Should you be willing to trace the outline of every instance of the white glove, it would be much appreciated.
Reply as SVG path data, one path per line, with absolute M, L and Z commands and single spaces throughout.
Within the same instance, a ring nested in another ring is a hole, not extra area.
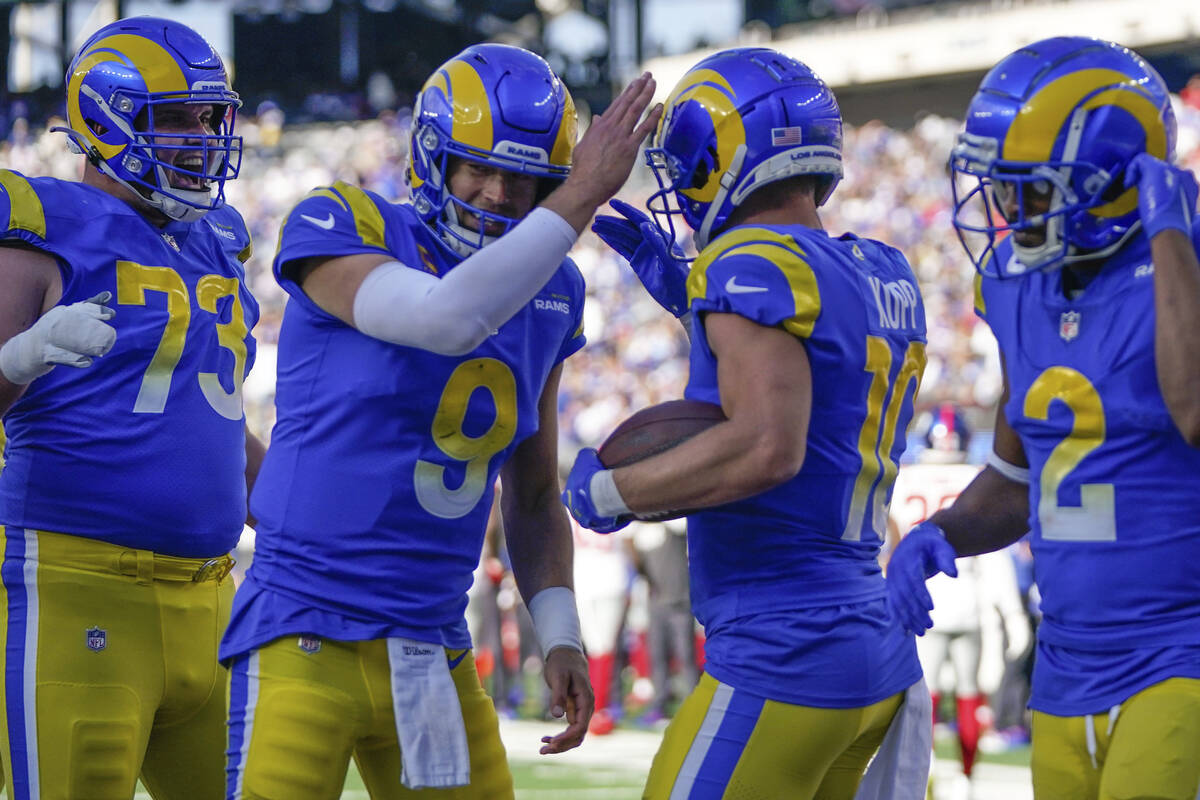
M 112 299 L 111 292 L 105 291 L 87 300 L 66 306 L 55 306 L 45 313 L 27 330 L 9 339 L 0 349 L 0 373 L 10 382 L 16 385 L 24 385 L 49 372 L 55 365 L 62 364 L 80 368 L 87 367 L 93 363 L 93 357 L 102 356 L 112 348 L 116 338 L 116 330 L 105 321 L 115 317 L 115 311 L 105 304 Z

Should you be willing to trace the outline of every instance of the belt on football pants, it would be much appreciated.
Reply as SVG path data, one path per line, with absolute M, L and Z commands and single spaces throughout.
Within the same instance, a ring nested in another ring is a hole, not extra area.
M 66 568 L 136 577 L 141 582 L 149 583 L 156 580 L 186 582 L 222 581 L 232 571 L 235 561 L 229 554 L 212 558 L 189 558 L 169 556 L 150 551 L 123 547 L 94 539 L 38 530 L 39 538 L 51 537 L 66 542 L 67 546 L 54 548 L 55 556 L 51 559 L 42 558 L 43 562 Z

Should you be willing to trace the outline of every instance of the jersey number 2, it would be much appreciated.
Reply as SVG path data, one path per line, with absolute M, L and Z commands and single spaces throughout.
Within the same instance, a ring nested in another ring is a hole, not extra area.
M 1079 487 L 1080 506 L 1060 506 L 1058 495 L 1061 484 L 1085 457 L 1104 442 L 1106 434 L 1105 414 L 1099 393 L 1085 376 L 1073 369 L 1056 366 L 1043 371 L 1033 383 L 1025 396 L 1024 415 L 1032 419 L 1047 420 L 1052 403 L 1057 400 L 1063 403 L 1073 414 L 1072 430 L 1069 435 L 1057 444 L 1041 470 L 1038 516 L 1043 538 L 1049 540 L 1076 541 L 1114 541 L 1116 537 L 1114 490 L 1113 484 L 1084 484 Z

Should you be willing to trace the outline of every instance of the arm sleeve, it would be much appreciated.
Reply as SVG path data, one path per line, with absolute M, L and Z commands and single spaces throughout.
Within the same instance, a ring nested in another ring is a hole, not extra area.
M 396 344 L 420 348 L 444 355 L 462 355 L 476 348 L 534 297 L 560 266 L 578 235 L 567 222 L 549 209 L 537 208 L 508 233 L 466 259 L 441 278 L 407 267 L 394 261 L 381 264 L 369 273 L 356 292 L 353 311 L 355 327 L 369 336 Z

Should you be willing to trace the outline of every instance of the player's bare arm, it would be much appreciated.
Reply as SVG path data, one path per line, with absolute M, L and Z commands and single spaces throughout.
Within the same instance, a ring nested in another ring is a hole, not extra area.
M 929 521 L 941 527 L 959 557 L 976 555 L 1001 549 L 1021 538 L 1029 530 L 1029 488 L 1027 483 L 1007 476 L 990 463 L 960 494 L 952 505 L 932 515 Z M 995 427 L 994 454 L 1003 464 L 1022 469 L 1027 468 L 1027 460 L 1019 438 L 1006 419 L 1003 409 L 1008 396 L 1008 386 L 1005 378 L 1005 390 L 998 405 Z
M 557 396 L 562 367 L 560 363 L 551 371 L 539 401 L 539 430 L 517 447 L 501 473 L 501 505 L 508 548 L 517 585 L 528 604 L 543 590 L 564 587 L 572 594 L 559 593 L 554 602 L 573 602 L 573 545 L 567 513 L 559 500 L 557 464 Z M 556 735 L 542 737 L 541 754 L 564 752 L 581 744 L 594 709 L 594 699 L 582 650 L 569 646 L 557 646 L 546 640 L 548 633 L 539 608 L 534 620 L 540 639 L 549 646 L 545 661 L 544 677 L 551 691 L 551 713 L 557 717 L 565 715 L 567 728 Z M 550 613 L 576 614 L 573 609 L 552 609 Z
M 6 288 L 0 294 L 0 346 L 16 335 L 28 330 L 43 314 L 57 303 L 62 293 L 61 277 L 54 258 L 40 251 L 24 245 L 0 244 L 0 284 Z M 13 384 L 0 373 L 0 413 L 6 412 L 21 395 L 28 384 Z
M 1172 420 L 1191 446 L 1200 447 L 1200 357 L 1200 318 L 1195 311 L 1200 305 L 1200 264 L 1193 241 L 1179 230 L 1170 229 L 1157 234 L 1150 241 L 1155 273 L 1155 360 L 1159 387 Z
M 308 296 L 324 310 L 349 325 L 353 325 L 353 309 L 356 293 L 363 280 L 374 268 L 391 260 L 389 256 L 378 253 L 361 253 L 331 258 L 315 257 L 295 260 L 286 266 L 285 273 L 299 284 Z
M 1195 176 L 1188 170 L 1145 151 L 1134 156 L 1125 172 L 1125 186 L 1137 188 L 1138 217 L 1143 233 L 1149 241 L 1154 275 L 1154 353 L 1158 386 L 1172 420 L 1187 442 L 1193 446 L 1200 446 L 1200 364 L 1194 356 L 1200 349 L 1200 322 L 1193 311 L 1200 299 L 1200 264 L 1197 259 L 1194 225 L 1199 188 Z
M 571 175 L 541 204 L 562 217 L 578 232 L 582 232 L 600 205 L 607 201 L 625 184 L 643 141 L 655 128 L 662 113 L 661 105 L 655 106 L 639 125 L 639 121 L 654 95 L 655 82 L 648 72 L 632 82 L 600 116 L 595 118 L 576 148 Z
M 703 321 L 708 341 L 717 359 L 722 408 L 729 421 L 718 423 L 671 450 L 615 471 L 614 481 L 630 509 L 640 514 L 671 509 L 711 507 L 756 495 L 792 478 L 803 465 L 811 403 L 811 369 L 803 342 L 780 328 L 767 328 L 735 314 L 708 313 Z
M 251 431 L 247 425 L 245 432 L 246 443 L 245 447 L 246 465 L 247 509 L 246 524 L 253 527 L 256 521 L 249 510 L 249 498 L 252 493 L 254 485 L 266 451 L 266 447 Z

